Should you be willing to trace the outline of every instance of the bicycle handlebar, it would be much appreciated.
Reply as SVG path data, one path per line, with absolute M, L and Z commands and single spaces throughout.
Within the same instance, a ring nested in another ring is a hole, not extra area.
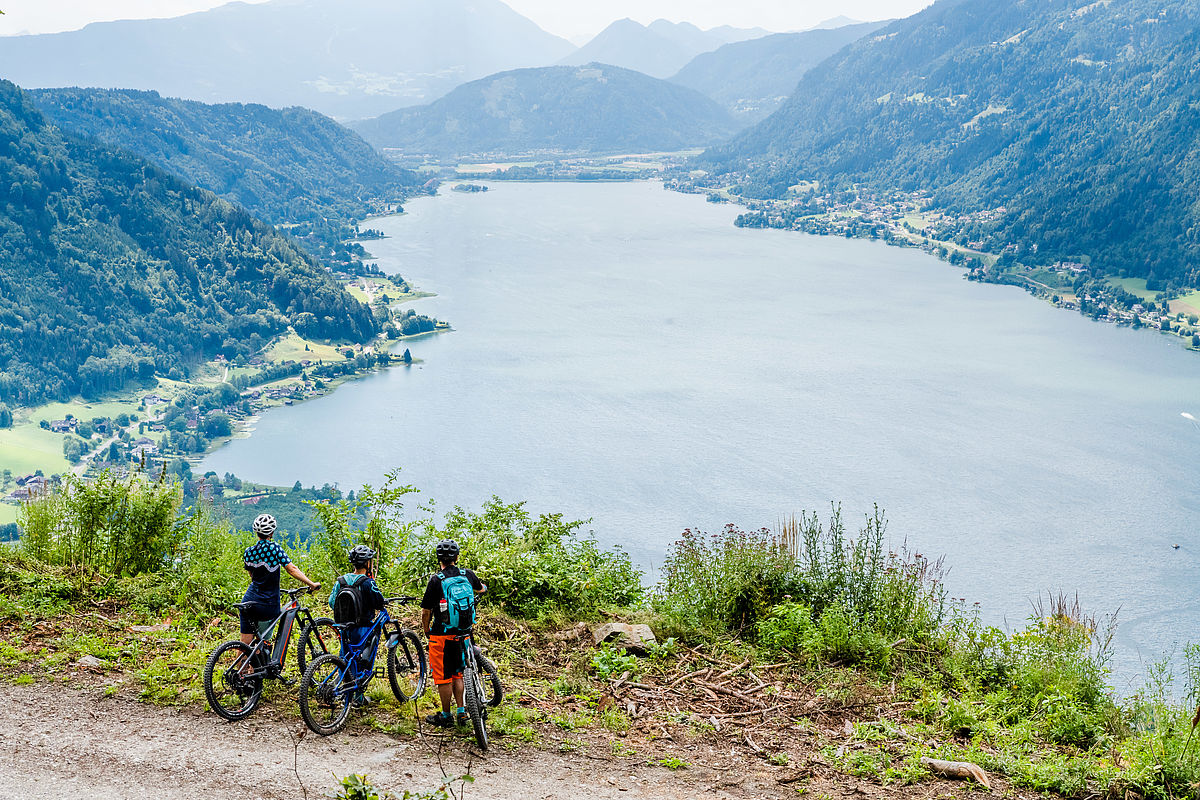
M 385 603 L 389 604 L 393 603 L 410 604 L 415 602 L 419 599 L 414 596 L 401 595 L 385 598 Z
M 320 583 L 317 586 L 313 587 L 306 586 L 295 589 L 280 589 L 280 595 L 286 595 L 293 600 L 302 595 L 307 593 L 314 592 L 320 589 Z

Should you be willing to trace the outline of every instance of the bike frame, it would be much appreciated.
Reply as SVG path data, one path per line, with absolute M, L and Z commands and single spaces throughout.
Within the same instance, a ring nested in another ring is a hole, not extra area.
M 288 594 L 289 600 L 280 613 L 265 630 L 260 630 L 251 646 L 249 659 L 254 671 L 242 675 L 243 679 L 259 677 L 272 677 L 272 672 L 282 672 L 293 628 L 298 618 L 303 618 L 306 623 L 311 623 L 313 618 L 309 609 L 300 605 L 299 598 L 307 589 L 281 590 L 281 594 Z M 259 664 L 269 643 L 272 648 L 270 657 L 266 659 L 264 664 Z M 271 642 L 274 633 L 279 633 Z
M 386 599 L 384 609 L 380 610 L 371 626 L 365 630 L 360 640 L 356 643 L 348 641 L 347 629 L 355 626 L 344 624 L 335 625 L 339 630 L 339 636 L 343 646 L 343 652 L 340 656 L 345 664 L 345 668 L 337 674 L 342 687 L 339 692 L 364 691 L 376 673 L 375 663 L 380 642 L 386 637 L 387 647 L 391 648 L 399 644 L 402 637 L 403 628 L 398 621 L 391 617 L 387 610 L 386 605 L 395 602 L 411 602 L 416 598 L 404 597 Z M 370 646 L 369 653 L 365 650 L 374 637 L 374 641 Z

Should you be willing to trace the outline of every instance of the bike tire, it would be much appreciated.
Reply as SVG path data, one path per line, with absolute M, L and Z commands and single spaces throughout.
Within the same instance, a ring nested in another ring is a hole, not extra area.
M 465 702 L 468 715 L 471 721 L 476 741 L 481 751 L 486 752 L 488 745 L 488 737 L 485 721 L 485 707 L 483 701 L 483 685 L 479 674 L 475 669 L 467 668 L 463 672 Z
M 339 642 L 337 630 L 334 626 L 334 621 L 329 618 L 314 618 L 311 623 L 306 623 L 300 635 L 297 645 L 297 657 L 299 673 L 303 677 L 309 664 L 319 656 L 329 653 L 332 645 Z
M 323 654 L 310 663 L 302 679 L 299 692 L 299 703 L 302 717 L 309 728 L 319 735 L 326 736 L 339 732 L 347 722 L 354 690 L 343 688 L 343 681 L 347 667 L 345 662 L 338 656 L 331 654 Z
M 401 702 L 415 701 L 421 697 L 426 687 L 428 668 L 425 650 L 415 632 L 411 630 L 404 630 L 396 644 L 388 648 L 387 659 L 387 667 L 389 680 L 394 696 Z
M 213 711 L 229 721 L 238 721 L 250 715 L 257 707 L 261 699 L 263 683 L 262 675 L 246 678 L 238 675 L 243 665 L 250 659 L 252 647 L 240 641 L 229 641 L 217 647 L 209 657 L 204 668 L 203 681 L 206 698 Z
M 481 675 L 483 688 L 483 700 L 488 707 L 498 707 L 503 699 L 503 690 L 498 671 L 493 662 L 481 654 L 477 654 L 476 657 Z

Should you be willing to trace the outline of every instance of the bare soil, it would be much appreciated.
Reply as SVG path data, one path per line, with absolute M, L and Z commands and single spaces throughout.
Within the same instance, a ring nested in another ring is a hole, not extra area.
M 674 798 L 777 798 L 804 795 L 822 798 L 928 798 L 985 794 L 980 788 L 957 782 L 929 781 L 909 787 L 884 787 L 822 769 L 819 760 L 780 767 L 746 754 L 745 749 L 715 733 L 685 741 L 665 730 L 660 749 L 640 738 L 629 745 L 638 755 L 614 757 L 611 733 L 580 733 L 556 741 L 549 730 L 537 746 L 517 746 L 500 738 L 482 755 L 468 737 L 424 727 L 414 735 L 396 736 L 352 724 L 347 732 L 326 738 L 313 735 L 292 715 L 266 705 L 248 720 L 231 724 L 198 707 L 163 708 L 118 695 L 106 696 L 101 685 L 0 685 L 0 798 L 172 799 L 327 798 L 336 794 L 339 776 L 365 772 L 377 788 L 400 796 L 405 791 L 429 793 L 450 778 L 469 773 L 475 782 L 450 784 L 455 797 L 503 800 L 568 797 L 670 800 Z M 669 753 L 688 763 L 674 772 L 658 762 Z M 995 783 L 998 793 L 1014 794 Z

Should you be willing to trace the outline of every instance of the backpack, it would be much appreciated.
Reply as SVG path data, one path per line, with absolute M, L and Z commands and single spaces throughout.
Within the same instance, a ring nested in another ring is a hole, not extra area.
M 361 624 L 364 616 L 365 603 L 362 593 L 362 581 L 349 582 L 346 575 L 337 578 L 337 591 L 334 599 L 333 608 L 334 621 L 339 624 Z
M 443 594 L 447 601 L 446 618 L 446 628 L 462 630 L 470 628 L 475 623 L 475 596 L 473 588 L 465 573 L 461 570 L 458 576 L 446 577 L 444 572 L 439 572 L 438 576 L 441 581 Z

